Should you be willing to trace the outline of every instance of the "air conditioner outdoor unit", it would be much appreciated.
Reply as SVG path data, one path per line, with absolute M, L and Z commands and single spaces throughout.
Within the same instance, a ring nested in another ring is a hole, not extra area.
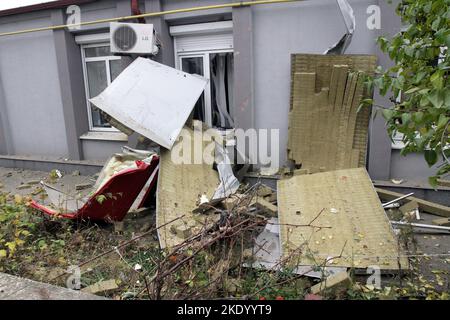
M 132 54 L 151 55 L 157 54 L 158 50 L 155 37 L 153 26 L 152 24 L 122 23 L 112 22 L 114 23 L 110 23 L 110 44 L 112 53 Z

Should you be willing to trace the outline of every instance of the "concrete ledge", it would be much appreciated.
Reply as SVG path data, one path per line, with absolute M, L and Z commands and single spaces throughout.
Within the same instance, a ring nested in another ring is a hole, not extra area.
M 0 273 L 0 300 L 107 300 L 107 298 L 94 295 L 88 294 L 82 292 L 35 281 L 10 275 L 4 273 Z
M 78 170 L 83 175 L 91 175 L 99 172 L 104 165 L 105 161 L 81 160 L 66 160 L 62 159 L 31 156 L 14 156 L 0 155 L 0 166 L 8 168 L 16 168 L 41 171 L 50 171 L 54 169 L 57 169 L 63 172 L 69 173 Z
M 427 182 L 419 183 L 421 182 L 410 182 L 406 181 L 401 184 L 395 184 L 389 181 L 384 181 L 374 180 L 374 186 L 384 189 L 400 193 L 407 194 L 413 192 L 415 197 L 447 206 L 450 206 L 450 188 L 448 187 L 438 186 L 436 190 L 431 187 Z
M 429 181 L 417 180 L 418 181 L 412 180 L 407 180 L 403 182 L 400 184 L 393 183 L 392 181 L 380 180 L 372 180 L 375 186 L 385 188 L 383 187 L 390 188 L 398 188 L 419 189 L 435 190 L 440 191 L 450 191 L 450 187 L 441 186 L 437 186 L 436 189 L 431 186 L 428 182 Z

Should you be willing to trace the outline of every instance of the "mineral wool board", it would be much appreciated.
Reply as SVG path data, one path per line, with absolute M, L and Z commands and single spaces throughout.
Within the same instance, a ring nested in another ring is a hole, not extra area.
M 202 228 L 210 223 L 217 221 L 218 215 L 195 214 L 191 211 L 197 208 L 202 195 L 209 199 L 213 196 L 220 182 L 218 174 L 201 156 L 197 160 L 195 154 L 198 150 L 205 151 L 208 145 L 207 139 L 201 140 L 206 136 L 199 130 L 190 130 L 186 126 L 172 150 L 162 150 L 158 180 L 157 201 L 157 220 L 158 234 L 161 247 L 170 248 L 182 243 L 190 236 L 197 234 Z M 177 220 L 165 226 L 169 221 Z
M 407 268 L 407 259 L 402 256 L 399 245 L 389 221 L 365 168 L 355 168 L 298 176 L 278 181 L 278 201 L 282 254 L 286 257 L 292 255 L 294 251 L 301 253 L 297 262 L 300 265 L 320 265 L 324 263 L 334 266 L 365 268 L 376 264 L 381 269 L 395 270 L 400 268 Z

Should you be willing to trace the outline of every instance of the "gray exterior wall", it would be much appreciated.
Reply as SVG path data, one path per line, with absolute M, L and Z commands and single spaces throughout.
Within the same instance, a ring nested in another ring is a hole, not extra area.
M 6 153 L 25 155 L 47 155 L 64 157 L 68 156 L 68 147 L 66 137 L 66 129 L 61 105 L 62 101 L 53 35 L 51 31 L 39 32 L 41 33 L 27 34 L 0 38 L 0 82 L 2 86 L 0 104 L 3 131 L 9 131 L 6 135 L 8 141 Z M 51 24 L 50 12 L 39 12 L 18 16 L 0 18 L 0 32 L 12 31 L 31 28 L 44 27 Z
M 0 154 L 21 155 L 41 155 L 75 159 L 105 159 L 127 142 L 80 139 L 88 130 L 87 112 L 81 61 L 80 48 L 75 42 L 75 35 L 108 31 L 108 23 L 83 27 L 81 30 L 69 32 L 65 30 L 34 33 L 11 37 L 0 38 Z M 232 19 L 234 24 L 235 82 L 233 115 L 239 128 L 280 129 L 279 154 L 282 166 L 286 159 L 287 130 L 290 95 L 290 54 L 295 53 L 322 53 L 343 35 L 345 28 L 340 11 L 334 0 L 316 0 L 293 3 L 266 5 L 238 8 L 226 8 L 169 15 L 145 19 L 149 23 L 153 23 L 163 47 L 155 60 L 173 67 L 174 63 L 173 40 L 169 32 L 169 26 Z M 390 62 L 376 47 L 375 40 L 379 35 L 392 35 L 400 29 L 400 22 L 394 11 L 394 6 L 386 4 L 384 0 L 349 0 L 356 14 L 356 30 L 347 54 L 377 54 L 381 65 L 388 66 Z M 398 156 L 398 150 L 392 150 L 390 141 L 385 130 L 384 119 L 377 117 L 370 122 L 368 169 L 373 179 L 383 180 L 413 176 L 424 179 L 432 172 L 422 159 L 422 155 L 410 155 L 406 158 Z M 57 9 L 0 18 L 0 32 L 46 26 L 63 23 L 66 19 L 65 10 Z M 131 15 L 130 0 L 103 0 L 81 6 L 82 21 Z M 143 13 L 226 3 L 238 0 L 141 0 L 140 6 Z M 381 30 L 370 30 L 366 27 L 367 7 L 372 4 L 380 5 L 381 11 Z M 376 104 L 389 105 L 386 99 L 375 95 Z
M 285 163 L 286 157 L 288 113 L 290 100 L 290 57 L 292 53 L 312 53 L 321 54 L 329 47 L 338 41 L 346 31 L 340 11 L 335 1 L 322 0 L 277 5 L 253 6 L 253 37 L 254 67 L 255 123 L 256 128 L 280 128 L 280 163 Z M 373 54 L 375 49 L 374 40 L 377 32 L 366 29 L 366 10 L 367 6 L 378 2 L 371 0 L 356 0 L 349 1 L 355 13 L 356 19 L 356 29 L 346 54 Z

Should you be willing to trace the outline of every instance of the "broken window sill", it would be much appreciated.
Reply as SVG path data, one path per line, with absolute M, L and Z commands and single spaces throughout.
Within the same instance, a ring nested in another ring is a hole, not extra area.
M 91 140 L 110 141 L 124 141 L 124 142 L 128 141 L 128 136 L 121 132 L 99 132 L 91 131 L 86 133 L 81 136 L 80 137 L 81 140 Z

